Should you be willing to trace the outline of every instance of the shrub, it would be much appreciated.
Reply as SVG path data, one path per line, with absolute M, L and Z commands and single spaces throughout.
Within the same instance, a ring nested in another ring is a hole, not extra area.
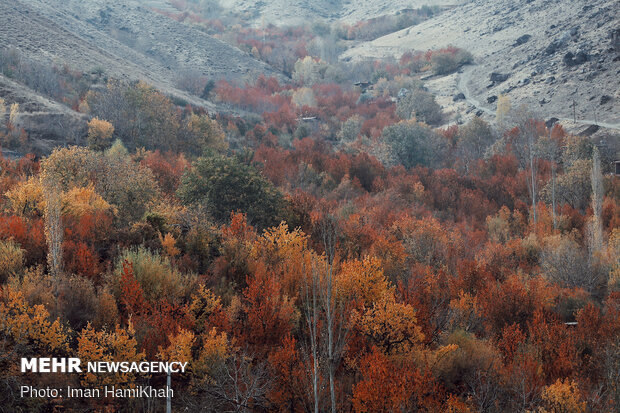
M 14 275 L 23 268 L 24 254 L 24 250 L 20 248 L 20 246 L 10 239 L 6 241 L 0 241 L 0 282 L 5 282 L 9 276 Z
M 452 47 L 448 47 L 448 48 L 433 52 L 430 59 L 433 72 L 438 75 L 443 75 L 453 73 L 460 67 L 473 61 L 473 56 L 468 52 L 464 50 Z
M 191 274 L 182 274 L 172 266 L 169 260 L 158 253 L 142 247 L 124 250 L 117 260 L 111 283 L 113 293 L 119 301 L 121 297 L 121 280 L 123 273 L 123 263 L 130 263 L 133 270 L 133 276 L 144 294 L 144 298 L 148 301 L 155 302 L 164 299 L 170 302 L 184 301 L 190 297 L 196 282 L 196 277 Z

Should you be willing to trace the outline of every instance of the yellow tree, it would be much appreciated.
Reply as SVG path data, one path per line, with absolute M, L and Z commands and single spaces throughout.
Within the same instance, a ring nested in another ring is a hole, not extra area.
M 356 311 L 352 312 L 352 319 L 358 331 L 369 339 L 371 343 L 381 349 L 384 354 L 396 356 L 411 356 L 418 349 L 424 338 L 421 328 L 417 323 L 414 308 L 410 305 L 396 302 L 394 294 L 385 294 L 381 299 L 375 302 L 373 306 L 361 312 Z
M 336 285 L 337 293 L 343 301 L 348 302 L 356 301 L 363 306 L 369 306 L 373 303 L 380 300 L 385 294 L 389 293 L 391 289 L 382 269 L 380 260 L 374 257 L 367 256 L 361 260 L 351 260 L 343 262 L 336 276 Z
M 575 382 L 567 379 L 563 380 L 558 379 L 555 383 L 544 388 L 542 393 L 542 397 L 545 403 L 546 408 L 540 409 L 541 413 L 584 413 L 586 410 L 586 402 L 582 400 L 582 397 L 579 388 Z
M 95 117 L 88 122 L 88 128 L 87 141 L 89 148 L 98 151 L 106 149 L 111 146 L 114 130 L 113 125 L 109 122 Z
M 137 351 L 137 344 L 131 322 L 126 330 L 118 326 L 112 331 L 96 331 L 90 323 L 80 333 L 77 340 L 78 344 L 77 350 L 77 354 L 83 363 L 95 361 L 115 362 L 138 362 L 144 360 L 144 353 Z M 107 385 L 131 386 L 136 377 L 134 373 L 126 372 L 128 373 L 119 372 L 105 375 L 88 372 L 84 370 L 81 376 L 81 384 L 86 387 L 101 387 Z

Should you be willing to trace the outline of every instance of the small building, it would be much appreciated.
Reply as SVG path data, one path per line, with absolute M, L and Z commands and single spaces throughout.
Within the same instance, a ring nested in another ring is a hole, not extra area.
M 615 162 L 614 160 L 614 173 L 616 177 L 620 177 L 620 160 L 616 160 Z

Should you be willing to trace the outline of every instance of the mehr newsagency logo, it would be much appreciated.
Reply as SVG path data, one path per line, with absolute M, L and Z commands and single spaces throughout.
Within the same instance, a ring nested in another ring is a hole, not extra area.
M 108 374 L 122 373 L 145 374 L 167 374 L 169 379 L 171 374 L 180 373 L 185 373 L 188 363 L 176 361 L 143 361 L 139 362 L 121 361 L 90 361 L 82 365 L 80 358 L 55 358 L 44 357 L 40 358 L 21 358 L 21 373 L 79 373 Z M 173 397 L 173 391 L 169 384 L 162 388 L 155 388 L 151 386 L 137 386 L 129 388 L 119 388 L 115 386 L 104 386 L 100 388 L 75 388 L 69 386 L 65 388 L 38 388 L 31 386 L 21 386 L 21 397 L 37 397 L 54 398 L 61 397 L 76 398 L 123 397 L 127 398 L 138 397 L 168 398 Z

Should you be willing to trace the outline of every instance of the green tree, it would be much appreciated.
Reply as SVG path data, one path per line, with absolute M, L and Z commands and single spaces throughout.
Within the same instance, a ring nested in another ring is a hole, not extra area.
M 285 202 L 283 196 L 273 185 L 251 166 L 245 164 L 233 157 L 215 155 L 200 158 L 193 164 L 191 169 L 184 174 L 178 194 L 184 204 L 203 205 L 217 221 L 224 221 L 228 219 L 231 211 L 240 211 L 246 213 L 249 221 L 254 225 L 260 228 L 265 228 L 276 224 L 281 220 Z
M 397 106 L 397 114 L 400 118 L 405 120 L 410 119 L 415 115 L 416 119 L 430 124 L 437 124 L 441 122 L 442 118 L 442 113 L 441 108 L 437 103 L 434 96 L 430 93 L 420 89 L 409 93 L 398 101 Z
M 383 138 L 387 144 L 391 155 L 393 159 L 407 168 L 411 168 L 417 165 L 430 165 L 434 154 L 432 150 L 433 143 L 436 139 L 435 133 L 428 127 L 414 121 L 403 121 L 385 128 L 383 132 Z

